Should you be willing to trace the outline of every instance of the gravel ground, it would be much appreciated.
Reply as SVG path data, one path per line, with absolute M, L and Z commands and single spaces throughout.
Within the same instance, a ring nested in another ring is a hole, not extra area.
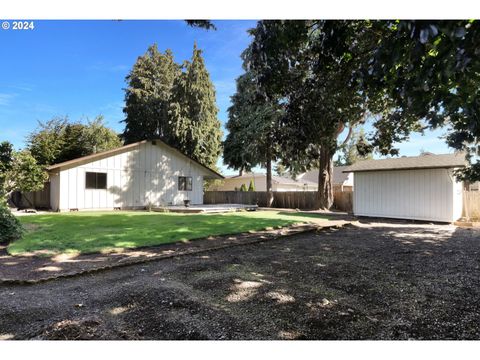
M 341 229 L 306 234 L 250 245 L 241 246 L 200 254 L 171 258 L 94 274 L 30 285 L 0 286 L 0 339 L 480 339 L 480 230 L 464 229 L 446 225 L 361 222 Z

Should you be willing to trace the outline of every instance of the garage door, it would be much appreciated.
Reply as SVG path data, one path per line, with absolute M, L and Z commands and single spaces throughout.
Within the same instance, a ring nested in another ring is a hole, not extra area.
M 354 215 L 425 220 L 450 222 L 454 220 L 457 205 L 457 195 L 453 194 L 458 191 L 458 184 L 454 183 L 448 169 L 421 169 L 417 170 L 385 171 L 359 172 L 354 173 Z

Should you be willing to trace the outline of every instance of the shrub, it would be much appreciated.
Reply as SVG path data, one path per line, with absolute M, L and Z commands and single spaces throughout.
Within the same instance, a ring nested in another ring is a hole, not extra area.
M 7 244 L 15 240 L 19 239 L 22 235 L 24 230 L 21 224 L 17 218 L 13 215 L 8 207 L 0 200 L 0 244 Z
M 245 184 L 242 184 L 240 188 L 240 191 L 247 191 L 247 188 Z
M 254 183 L 252 178 L 250 181 L 250 182 L 248 190 L 250 192 L 254 192 L 255 190 L 255 188 Z

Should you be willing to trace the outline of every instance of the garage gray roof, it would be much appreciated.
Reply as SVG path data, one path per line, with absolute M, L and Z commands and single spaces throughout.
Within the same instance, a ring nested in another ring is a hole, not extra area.
M 360 161 L 346 168 L 343 172 L 360 172 L 369 171 L 392 170 L 426 169 L 427 168 L 451 168 L 464 167 L 466 166 L 465 153 L 445 154 L 437 155 L 429 153 L 426 153 L 419 156 L 411 157 L 404 157 L 375 160 L 368 160 Z

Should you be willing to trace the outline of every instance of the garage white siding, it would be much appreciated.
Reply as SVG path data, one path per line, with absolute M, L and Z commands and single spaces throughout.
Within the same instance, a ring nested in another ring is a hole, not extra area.
M 462 207 L 462 183 L 455 181 L 451 169 L 417 169 L 413 170 L 400 170 L 356 172 L 354 178 L 354 198 L 353 207 L 355 215 L 364 216 L 398 218 L 448 222 L 452 222 L 461 217 Z
M 150 142 L 146 142 L 124 152 L 115 154 L 111 156 L 59 171 L 58 174 L 52 174 L 52 194 L 57 194 L 59 199 L 52 195 L 52 206 L 53 210 L 84 209 L 95 209 L 134 208 L 146 206 L 150 203 L 156 206 L 162 206 L 170 204 L 178 205 L 183 203 L 183 199 L 190 199 L 192 204 L 203 204 L 203 180 L 205 175 L 209 175 L 206 169 L 198 164 L 173 150 L 161 144 L 154 145 Z M 107 173 L 107 189 L 86 189 L 86 172 Z M 192 191 L 178 191 L 178 176 L 192 177 Z

